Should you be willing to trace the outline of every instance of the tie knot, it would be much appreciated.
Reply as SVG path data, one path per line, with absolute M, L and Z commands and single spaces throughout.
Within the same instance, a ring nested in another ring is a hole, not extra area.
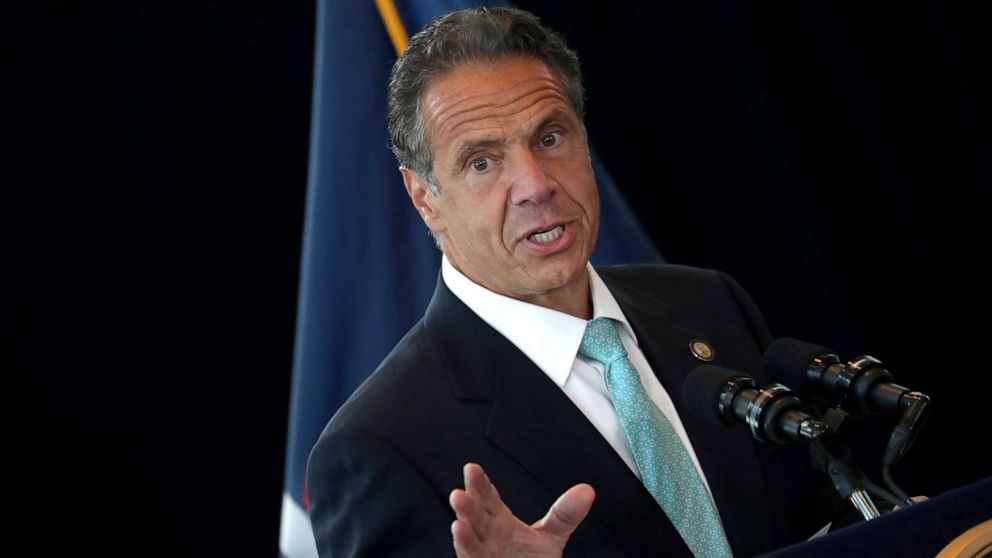
M 579 354 L 607 365 L 627 355 L 613 321 L 608 318 L 598 318 L 589 322 L 579 347 Z

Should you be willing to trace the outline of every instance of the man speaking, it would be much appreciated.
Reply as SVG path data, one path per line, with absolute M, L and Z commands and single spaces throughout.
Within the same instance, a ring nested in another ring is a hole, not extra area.
M 753 555 L 798 539 L 820 520 L 814 510 L 801 507 L 811 500 L 799 451 L 756 446 L 744 429 L 727 430 L 687 415 L 677 398 L 686 374 L 707 361 L 760 377 L 760 358 L 771 337 L 758 311 L 737 284 L 719 272 L 660 265 L 594 269 L 589 263 L 599 229 L 599 199 L 583 122 L 584 98 L 578 59 L 558 35 L 542 27 L 534 16 L 515 9 L 477 9 L 441 15 L 414 37 L 394 67 L 389 86 L 389 129 L 407 193 L 444 255 L 436 290 L 426 313 L 332 419 L 312 451 L 308 468 L 308 494 L 316 544 L 322 556 L 675 556 L 717 557 Z

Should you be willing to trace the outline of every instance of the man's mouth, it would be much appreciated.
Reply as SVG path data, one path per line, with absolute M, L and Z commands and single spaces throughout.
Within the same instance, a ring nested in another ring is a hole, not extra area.
M 563 235 L 565 230 L 564 225 L 557 225 L 543 231 L 537 231 L 527 236 L 528 240 L 538 244 L 546 244 L 555 241 Z

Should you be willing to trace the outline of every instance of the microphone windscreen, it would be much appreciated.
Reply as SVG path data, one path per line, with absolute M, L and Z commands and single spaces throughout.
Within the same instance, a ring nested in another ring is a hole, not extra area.
M 763 367 L 767 380 L 773 383 L 780 383 L 800 393 L 807 391 L 809 379 L 806 373 L 815 357 L 834 353 L 831 349 L 790 338 L 781 338 L 774 341 L 768 348 L 763 357 Z
M 724 424 L 722 416 L 719 410 L 719 399 L 722 391 L 730 379 L 741 374 L 725 368 L 713 365 L 701 365 L 693 370 L 687 377 L 682 387 L 682 400 L 686 407 L 692 414 L 718 424 Z

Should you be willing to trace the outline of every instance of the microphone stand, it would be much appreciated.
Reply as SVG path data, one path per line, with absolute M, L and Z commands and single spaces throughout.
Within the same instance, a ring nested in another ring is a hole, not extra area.
M 828 476 L 842 499 L 849 501 L 866 521 L 879 517 L 880 513 L 868 493 L 868 487 L 876 488 L 855 463 L 851 451 L 833 438 L 822 437 L 811 444 L 812 463 L 815 468 Z M 829 432 L 836 433 L 847 414 L 832 407 L 824 415 L 822 420 L 827 426 Z
M 838 444 L 834 444 L 840 451 L 839 455 L 834 454 L 823 442 L 818 440 L 811 445 L 813 466 L 818 470 L 828 475 L 841 498 L 850 502 L 866 521 L 879 517 L 880 513 L 868 493 L 864 474 L 854 463 L 852 454 L 847 448 Z

